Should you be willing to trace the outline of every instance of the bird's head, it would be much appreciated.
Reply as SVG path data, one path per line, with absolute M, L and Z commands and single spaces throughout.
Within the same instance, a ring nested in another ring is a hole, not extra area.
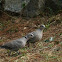
M 34 37 L 35 36 L 31 33 L 27 34 L 25 37 L 26 39 L 30 39 Z
M 41 26 L 40 24 L 40 28 L 42 31 L 45 27 L 46 26 L 42 24 Z

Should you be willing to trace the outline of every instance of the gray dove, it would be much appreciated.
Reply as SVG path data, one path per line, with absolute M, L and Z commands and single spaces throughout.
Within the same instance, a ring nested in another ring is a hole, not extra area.
M 11 50 L 18 51 L 20 47 L 21 48 L 25 47 L 26 43 L 29 39 L 34 37 L 32 33 L 31 33 L 29 34 L 28 34 L 25 36 L 19 39 L 11 41 L 12 42 L 8 42 L 3 45 L 0 45 L 0 48 L 3 48 Z
M 41 40 L 41 39 L 43 35 L 43 31 L 45 27 L 45 25 L 41 25 L 38 30 L 37 28 L 35 31 L 31 32 L 34 36 L 34 37 L 29 39 L 27 42 L 29 44 L 30 43 L 34 43 L 40 40 Z M 30 34 L 29 32 L 28 34 Z

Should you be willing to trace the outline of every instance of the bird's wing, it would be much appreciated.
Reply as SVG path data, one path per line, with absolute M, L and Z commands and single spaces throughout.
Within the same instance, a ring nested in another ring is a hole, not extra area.
M 23 43 L 20 41 L 18 40 L 20 39 L 16 40 L 15 40 L 7 43 L 1 46 L 4 48 L 9 49 L 15 49 L 16 47 L 16 49 Z
M 33 43 L 39 41 L 42 37 L 43 33 L 43 29 L 42 31 L 38 29 L 35 31 L 31 32 L 34 36 L 34 37 L 29 39 L 28 42 L 29 42 Z

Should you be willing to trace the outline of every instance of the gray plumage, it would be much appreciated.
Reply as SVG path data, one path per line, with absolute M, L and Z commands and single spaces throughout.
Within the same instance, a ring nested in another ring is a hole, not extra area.
M 28 42 L 29 43 L 34 43 L 40 40 L 41 40 L 41 39 L 43 35 L 43 31 L 45 27 L 45 25 L 41 25 L 38 30 L 37 28 L 35 31 L 31 32 L 34 36 L 34 37 L 29 39 Z M 29 32 L 28 34 L 30 34 Z
M 29 39 L 33 37 L 33 34 L 31 33 L 19 39 L 15 40 L 12 41 L 4 44 L 5 45 L 0 46 L 0 48 L 3 48 L 11 50 L 15 50 L 16 51 L 20 48 L 21 48 L 25 47 L 26 43 Z

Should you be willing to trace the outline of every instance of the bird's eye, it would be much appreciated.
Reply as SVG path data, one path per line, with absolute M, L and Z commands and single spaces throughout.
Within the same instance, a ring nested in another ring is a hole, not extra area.
M 26 36 L 25 38 L 27 38 Z
M 32 36 L 32 35 L 31 34 L 31 36 Z
M 45 27 L 43 25 L 40 27 Z
M 40 27 L 45 27 L 43 26 L 42 26 Z

